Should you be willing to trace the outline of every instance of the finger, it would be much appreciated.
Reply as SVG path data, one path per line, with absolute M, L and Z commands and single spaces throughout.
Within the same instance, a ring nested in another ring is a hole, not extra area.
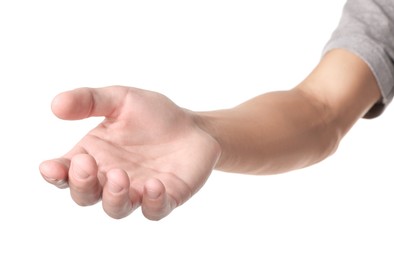
M 69 180 L 70 192 L 73 199 L 76 203 L 82 206 L 86 206 L 94 204 L 100 199 L 101 195 L 101 186 L 98 179 L 97 174 L 98 169 L 94 158 L 87 154 L 80 154 L 76 155 L 72 158 L 69 173 Z
M 131 199 L 129 190 L 130 184 L 128 176 L 123 170 L 117 169 L 109 171 L 106 175 L 106 182 L 103 188 L 102 201 L 102 205 L 105 212 L 111 217 L 118 219 L 125 217 L 130 214 L 133 210 L 133 204 Z
M 160 220 L 166 216 L 175 208 L 177 204 L 173 198 L 166 193 L 166 189 L 162 182 L 156 179 L 150 179 L 145 183 L 143 196 L 142 203 L 142 211 L 145 217 L 151 220 Z
M 58 187 L 59 188 L 67 188 L 68 186 L 68 173 L 70 165 L 70 160 L 63 158 L 57 158 L 59 159 L 55 159 L 42 162 L 39 167 L 40 172 L 44 179 L 48 182 Z
M 52 110 L 55 115 L 61 119 L 74 120 L 86 118 L 93 116 L 103 116 L 110 117 L 115 113 L 125 97 L 128 90 L 126 87 L 114 86 L 113 87 L 97 88 L 81 88 L 61 93 L 54 98 L 52 102 Z

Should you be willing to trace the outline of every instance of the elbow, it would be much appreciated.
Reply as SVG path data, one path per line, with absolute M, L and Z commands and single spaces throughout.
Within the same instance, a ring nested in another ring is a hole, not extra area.
M 319 144 L 316 146 L 318 151 L 318 156 L 315 157 L 316 161 L 314 163 L 319 162 L 331 156 L 337 151 L 343 137 L 344 137 L 345 133 L 338 123 L 334 120 L 324 120 L 320 130 L 317 130 L 322 134 L 318 138 Z
M 324 159 L 334 154 L 337 150 L 340 144 L 343 135 L 338 131 L 333 130 L 329 135 L 325 148 L 321 149 L 324 151 L 323 154 L 322 159 Z

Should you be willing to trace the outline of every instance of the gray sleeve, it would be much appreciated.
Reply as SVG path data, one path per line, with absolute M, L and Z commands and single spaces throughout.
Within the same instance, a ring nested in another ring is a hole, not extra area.
M 376 79 L 382 94 L 382 100 L 369 111 L 365 117 L 373 117 L 378 116 L 393 98 L 394 92 L 394 0 L 348 0 L 344 7 L 342 17 L 337 28 L 333 33 L 329 41 L 324 49 L 323 54 L 335 48 L 343 48 L 348 50 L 357 55 L 367 63 L 371 69 Z

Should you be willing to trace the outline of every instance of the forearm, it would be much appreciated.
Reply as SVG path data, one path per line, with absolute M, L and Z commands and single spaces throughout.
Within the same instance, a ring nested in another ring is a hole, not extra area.
M 334 124 L 330 125 L 324 118 L 324 107 L 320 107 L 319 104 L 311 104 L 307 97 L 297 89 L 288 91 L 267 93 L 244 103 L 232 109 L 202 113 L 199 114 L 205 127 L 220 144 L 222 148 L 222 155 L 216 168 L 224 171 L 261 174 L 283 172 L 307 166 L 324 158 L 334 151 L 338 142 L 338 136 Z
M 379 98 L 379 93 L 372 74 L 364 63 L 353 55 L 342 51 L 337 51 L 324 58 L 317 68 L 297 88 L 287 91 L 267 93 L 250 100 L 232 109 L 200 113 L 196 117 L 199 125 L 220 143 L 222 154 L 215 168 L 223 171 L 260 174 L 278 173 L 300 168 L 316 163 L 334 152 L 341 139 L 350 128 Z

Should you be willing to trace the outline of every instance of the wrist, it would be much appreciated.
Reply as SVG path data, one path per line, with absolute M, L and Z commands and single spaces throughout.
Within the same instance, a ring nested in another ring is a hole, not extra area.
M 215 165 L 215 169 L 219 169 L 220 170 L 224 160 L 224 143 L 220 134 L 219 133 L 219 122 L 220 120 L 218 116 L 215 111 L 205 112 L 193 112 L 189 111 L 196 127 L 209 136 L 215 144 L 217 151 L 218 149 L 219 156 Z

